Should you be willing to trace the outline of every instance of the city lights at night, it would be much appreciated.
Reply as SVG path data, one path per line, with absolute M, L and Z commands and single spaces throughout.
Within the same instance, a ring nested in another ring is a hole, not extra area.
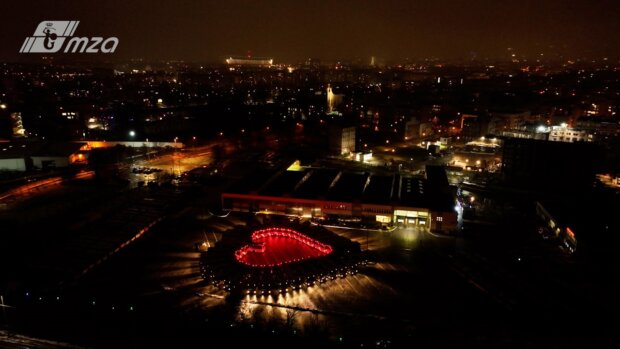
M 101 0 L 6 1 L 0 32 L 0 348 L 429 348 L 616 348 L 620 335 L 614 320 L 620 307 L 620 261 L 615 250 L 620 244 L 620 54 L 620 2 L 575 0 L 467 1 L 446 0 L 220 1 Z

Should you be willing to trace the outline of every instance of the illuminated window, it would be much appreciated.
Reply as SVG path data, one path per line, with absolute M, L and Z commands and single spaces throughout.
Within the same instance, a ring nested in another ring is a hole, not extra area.
M 391 221 L 391 217 L 387 216 L 380 215 L 376 215 L 376 221 L 382 223 L 390 223 Z
M 442 222 L 443 221 L 443 217 L 439 216 L 437 217 L 436 218 L 437 223 L 438 222 Z
M 419 211 L 399 210 L 395 210 L 394 213 L 395 216 L 407 217 L 412 218 L 422 217 L 426 217 L 428 216 L 428 212 Z

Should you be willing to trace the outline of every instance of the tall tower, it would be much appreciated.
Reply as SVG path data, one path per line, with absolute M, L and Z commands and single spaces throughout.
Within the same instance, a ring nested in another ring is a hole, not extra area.
M 14 112 L 9 116 L 11 116 L 13 135 L 13 137 L 25 137 L 26 135 L 26 131 L 24 128 L 22 119 L 21 112 Z
M 335 105 L 335 96 L 330 85 L 331 84 L 328 84 L 327 89 L 327 111 L 328 113 L 332 113 L 334 111 Z

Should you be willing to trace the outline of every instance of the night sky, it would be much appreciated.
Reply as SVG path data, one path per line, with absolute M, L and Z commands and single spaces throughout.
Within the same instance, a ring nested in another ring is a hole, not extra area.
M 533 0 L 511 1 L 411 0 L 407 1 L 385 0 L 333 0 L 329 1 L 281 0 L 159 1 L 149 0 L 127 1 L 66 1 L 62 0 L 32 1 L 15 1 L 5 0 L 0 17 L 0 60 L 7 61 L 31 59 L 33 54 L 21 56 L 18 52 L 26 36 L 31 35 L 39 21 L 52 19 L 81 20 L 76 36 L 116 36 L 121 40 L 116 53 L 104 58 L 122 60 L 130 58 L 161 59 L 178 59 L 200 62 L 220 61 L 230 55 L 243 55 L 250 49 L 255 56 L 274 57 L 276 62 L 298 62 L 310 57 L 328 61 L 358 59 L 366 60 L 373 55 L 382 60 L 396 60 L 431 57 L 467 59 L 490 57 L 507 57 L 507 47 L 514 47 L 517 53 L 530 56 L 542 52 L 548 55 L 555 53 L 573 57 L 586 55 L 592 57 L 604 55 L 615 57 L 620 54 L 620 0 Z M 80 59 L 87 60 L 88 54 L 82 54 Z

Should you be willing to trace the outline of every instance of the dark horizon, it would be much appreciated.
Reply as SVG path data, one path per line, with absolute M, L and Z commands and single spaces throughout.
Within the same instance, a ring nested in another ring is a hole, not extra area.
M 296 63 L 312 57 L 327 61 L 348 60 L 369 61 L 372 55 L 381 63 L 433 57 L 459 60 L 509 58 L 512 53 L 519 57 L 534 58 L 617 57 L 620 43 L 620 23 L 616 17 L 620 10 L 620 3 L 609 1 L 592 2 L 581 0 L 568 3 L 556 0 L 538 1 L 527 0 L 509 4 L 488 1 L 464 2 L 447 0 L 437 1 L 387 1 L 383 2 L 351 1 L 308 3 L 274 0 L 258 2 L 246 1 L 170 3 L 140 0 L 129 3 L 114 0 L 105 2 L 67 1 L 60 3 L 37 1 L 24 1 L 13 5 L 10 14 L 0 22 L 0 37 L 4 44 L 0 50 L 0 59 L 4 61 L 31 61 L 42 55 L 17 53 L 26 36 L 31 36 L 37 24 L 44 20 L 80 20 L 75 36 L 119 37 L 120 43 L 114 54 L 75 54 L 61 59 L 83 61 L 121 61 L 136 58 L 151 60 L 180 60 L 196 62 L 220 62 L 229 55 L 244 55 L 250 50 L 254 56 L 273 57 L 276 62 Z

